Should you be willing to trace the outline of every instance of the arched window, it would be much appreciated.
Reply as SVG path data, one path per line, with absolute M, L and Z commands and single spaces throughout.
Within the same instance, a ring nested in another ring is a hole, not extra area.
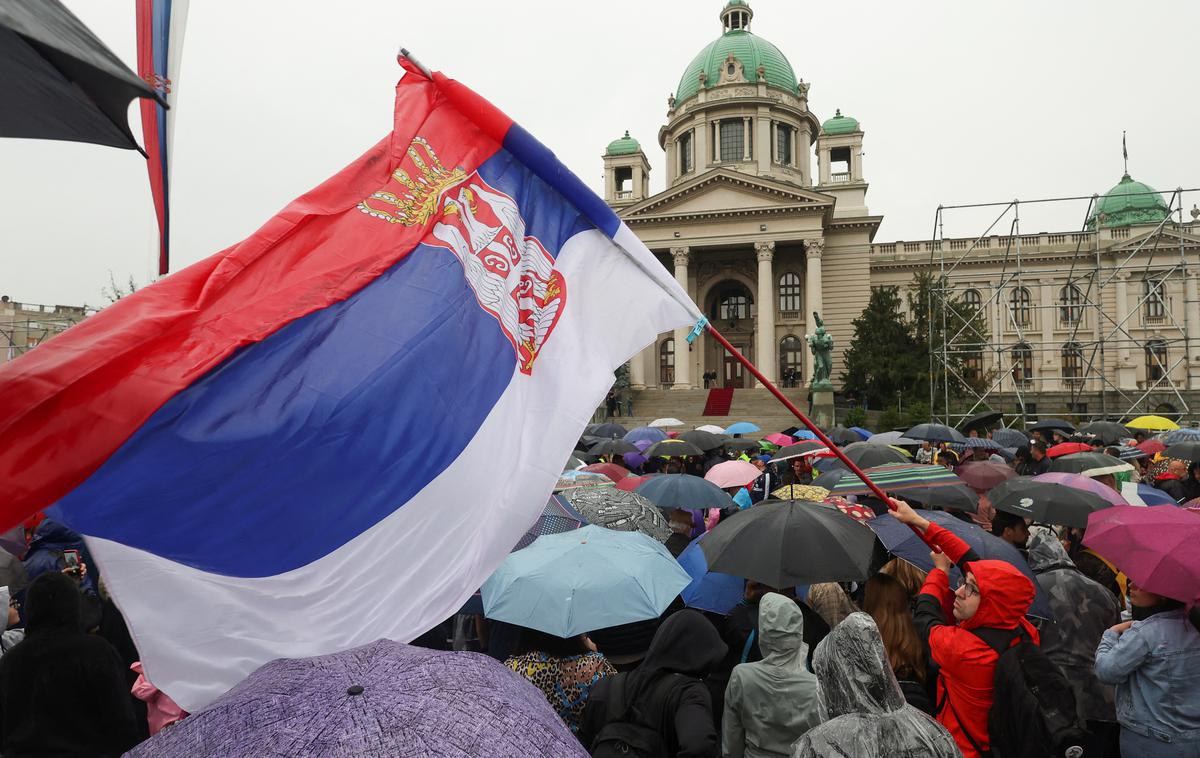
M 1010 308 L 1012 320 L 1016 325 L 1021 327 L 1028 326 L 1032 323 L 1032 300 L 1029 289 L 1022 287 L 1016 287 L 1012 289 L 1010 297 Z
M 675 362 L 674 337 L 663 340 L 659 349 L 659 378 L 660 384 L 667 385 L 673 384 L 675 380 Z
M 1160 339 L 1153 339 L 1145 344 L 1146 373 L 1148 381 L 1159 381 L 1169 372 L 1167 343 Z
M 710 314 L 710 319 L 722 321 L 748 319 L 750 315 L 751 296 L 749 290 L 742 284 L 735 282 L 726 282 L 717 291 Z
M 779 342 L 779 370 L 786 386 L 798 386 L 803 379 L 804 343 L 796 335 L 787 335 Z
M 802 309 L 801 298 L 801 281 L 799 276 L 794 273 L 784 273 L 779 280 L 779 312 L 798 312 Z
M 1083 295 L 1079 288 L 1073 284 L 1068 284 L 1060 289 L 1059 295 L 1060 311 L 1060 322 L 1068 324 L 1074 324 L 1081 320 L 1082 312 Z
M 961 298 L 962 303 L 968 310 L 977 312 L 982 309 L 982 297 L 979 291 L 973 288 L 965 290 Z
M 1019 343 L 1012 349 L 1012 375 L 1014 383 L 1021 385 L 1027 385 L 1031 383 L 1033 378 L 1033 352 L 1031 346 L 1026 343 Z
M 1069 383 L 1081 380 L 1083 376 L 1082 370 L 1083 362 L 1083 357 L 1082 350 L 1079 344 L 1074 342 L 1069 342 L 1062 347 L 1061 354 L 1061 367 L 1063 379 Z

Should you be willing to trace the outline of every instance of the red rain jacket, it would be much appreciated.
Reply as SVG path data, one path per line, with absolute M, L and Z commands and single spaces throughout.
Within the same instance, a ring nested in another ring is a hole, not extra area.
M 967 544 L 949 531 L 932 523 L 924 535 L 926 543 L 939 548 L 961 568 L 973 574 L 980 589 L 980 602 L 976 614 L 962 623 L 956 622 L 952 614 L 954 594 L 949 585 L 949 576 L 938 568 L 930 571 L 918 597 L 915 621 L 919 631 L 927 637 L 932 660 L 940 669 L 937 684 L 937 701 L 942 705 L 936 719 L 951 733 L 965 758 L 979 757 L 963 729 L 984 750 L 989 749 L 988 716 L 993 703 L 993 681 L 998 654 L 970 630 L 983 628 L 1014 629 L 1021 625 L 1035 643 L 1040 644 L 1038 632 L 1024 617 L 1036 595 L 1032 582 L 1013 565 L 999 560 L 979 560 Z

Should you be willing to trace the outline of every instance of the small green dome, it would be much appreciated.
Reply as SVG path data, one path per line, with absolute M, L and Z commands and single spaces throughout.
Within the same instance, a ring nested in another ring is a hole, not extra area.
M 744 29 L 731 29 L 707 46 L 692 60 L 683 73 L 675 94 L 676 102 L 682 102 L 698 94 L 700 87 L 699 77 L 702 72 L 706 75 L 706 89 L 720 81 L 720 69 L 731 53 L 743 65 L 743 75 L 748 82 L 755 83 L 759 80 L 757 72 L 760 64 L 764 70 L 766 84 L 795 94 L 797 90 L 797 81 L 794 71 L 785 56 L 774 45 Z M 734 0 L 731 5 L 745 5 Z
M 822 126 L 822 130 L 825 134 L 830 135 L 846 134 L 856 132 L 860 130 L 860 126 L 858 121 L 851 117 L 842 115 L 839 108 L 833 117 L 825 121 Z
M 1094 230 L 1098 216 L 1103 213 L 1105 217 L 1100 224 L 1103 228 L 1119 228 L 1139 224 L 1158 223 L 1169 215 L 1170 209 L 1162 197 L 1157 191 L 1145 184 L 1134 180 L 1126 173 L 1122 176 L 1121 181 L 1098 200 L 1088 218 L 1087 223 L 1088 228 Z
M 626 130 L 624 136 L 609 143 L 604 154 L 612 156 L 632 154 L 640 151 L 640 145 L 636 139 L 631 138 L 628 130 Z

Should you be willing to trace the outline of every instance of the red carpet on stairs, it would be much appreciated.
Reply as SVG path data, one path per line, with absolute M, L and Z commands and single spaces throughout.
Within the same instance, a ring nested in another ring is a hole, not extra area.
M 728 416 L 731 407 L 734 390 L 733 388 L 714 388 L 709 390 L 707 400 L 702 413 L 703 416 Z

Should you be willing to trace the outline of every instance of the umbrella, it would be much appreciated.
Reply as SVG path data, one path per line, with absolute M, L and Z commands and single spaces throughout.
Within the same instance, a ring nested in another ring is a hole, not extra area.
M 878 466 L 890 463 L 911 463 L 910 459 L 906 454 L 894 447 L 867 442 L 855 442 L 843 448 L 843 453 L 856 465 L 863 468 Z M 838 460 L 833 465 L 844 467 L 845 464 Z
M 1036 578 L 1017 549 L 1007 542 L 988 533 L 975 524 L 961 520 L 946 512 L 917 510 L 924 518 L 952 532 L 970 546 L 982 560 L 1001 560 L 1018 568 L 1033 584 L 1037 592 L 1029 614 L 1048 619 L 1054 619 L 1049 604 Z M 869 521 L 868 525 L 890 552 L 924 571 L 929 571 L 933 569 L 929 546 L 910 529 L 888 513 L 877 516 Z M 950 571 L 951 587 L 955 585 L 962 574 L 956 565 Z
M 681 433 L 676 439 L 691 443 L 701 450 L 706 452 L 718 449 L 726 443 L 727 438 L 719 433 L 713 433 L 706 431 L 696 430 Z
M 639 453 L 633 452 L 635 453 L 626 453 L 621 456 L 625 467 L 631 470 L 641 468 L 649 459 L 647 457 Z
M 841 468 L 834 468 L 828 471 L 822 473 L 812 481 L 812 486 L 820 487 L 831 491 L 842 479 L 853 480 L 858 480 L 847 468 Z
M 979 496 L 975 491 L 963 484 L 958 485 L 925 487 L 915 486 L 905 490 L 902 494 L 907 500 L 930 507 L 958 510 L 971 513 L 978 513 Z
M 712 434 L 724 434 L 725 432 L 724 428 L 711 424 L 707 424 L 696 427 L 695 431 L 699 431 L 708 432 Z
M 574 455 L 571 455 L 564 466 L 564 471 L 575 470 L 580 468 L 586 465 L 584 461 Z
M 1042 523 L 1079 527 L 1086 526 L 1089 514 L 1097 510 L 1112 507 L 1115 501 L 1125 502 L 1116 491 L 1090 479 L 1078 475 L 1050 473 L 1030 478 L 1018 478 L 1001 483 L 988 493 L 988 500 L 995 509 L 1029 518 Z M 1108 490 L 1107 495 L 1093 488 L 1098 487 Z
M 391 756 L 511 756 L 548 755 L 584 758 L 588 755 L 539 690 L 502 663 L 477 653 L 436 651 L 387 640 L 378 641 L 329 655 L 297 659 L 280 658 L 267 663 L 203 710 L 161 731 L 126 754 L 135 758 L 191 758 L 195 756 L 280 756 L 284 755 Z
M 638 448 L 632 444 L 621 439 L 604 439 L 589 448 L 588 452 L 592 455 L 619 455 L 634 452 L 638 452 Z
M 587 524 L 586 519 L 573 508 L 566 499 L 559 495 L 551 495 L 541 515 L 519 540 L 513 550 L 519 550 L 525 548 L 534 541 L 537 537 L 548 534 L 555 534 L 577 529 Z
M 1153 456 L 1166 450 L 1167 446 L 1163 441 L 1156 439 L 1148 439 L 1136 445 L 1135 449 L 1139 450 L 1149 456 Z
M 885 491 L 927 505 L 976 512 L 978 508 L 978 496 L 971 490 L 952 472 L 941 466 L 922 464 L 909 463 L 905 464 L 887 464 L 868 468 L 864 471 L 873 482 Z M 837 495 L 872 495 L 871 490 L 858 477 L 851 476 L 842 478 L 830 491 Z
M 639 440 L 632 443 L 637 450 L 644 455 L 646 449 L 655 444 L 655 441 L 649 440 Z
M 849 429 L 855 432 L 860 438 L 863 441 L 869 440 L 873 433 L 868 429 L 857 426 L 853 426 Z
M 580 471 L 602 474 L 607 477 L 615 483 L 620 481 L 630 475 L 630 471 L 623 467 L 614 463 L 599 463 L 586 466 Z
M 1058 457 L 1051 461 L 1050 472 L 1061 472 L 1081 474 L 1085 476 L 1099 476 L 1133 470 L 1132 465 L 1117 458 L 1098 452 L 1080 452 Z
M 670 535 L 670 527 L 662 513 L 648 500 L 639 494 L 610 487 L 592 487 L 567 490 L 563 496 L 591 524 L 617 531 L 638 531 L 664 543 Z M 594 628 L 600 628 L 608 625 L 601 625 Z
M 1150 592 L 1187 603 L 1200 602 L 1200 551 L 1195 547 L 1200 539 L 1200 518 L 1184 509 L 1171 507 L 1116 507 L 1090 515 L 1083 543 L 1111 562 L 1140 587 Z
M 1163 452 L 1166 456 L 1189 461 L 1200 460 L 1200 440 L 1192 441 L 1178 442 L 1170 445 Z
M 1071 423 L 1062 419 L 1051 418 L 1041 420 L 1027 427 L 1027 431 L 1053 431 L 1064 432 L 1068 434 L 1074 433 L 1076 427 Z
M 829 495 L 822 502 L 832 505 L 841 512 L 851 517 L 864 526 L 867 526 L 867 522 L 876 515 L 874 511 L 865 505 L 856 503 L 852 503 L 840 496 Z
M 621 439 L 627 432 L 626 428 L 616 423 L 604 423 L 595 426 L 590 432 L 590 436 L 602 438 Z
M 750 422 L 743 421 L 736 422 L 725 429 L 724 433 L 733 435 L 736 434 L 744 434 L 757 432 L 761 431 L 760 427 Z
M 668 457 L 699 456 L 703 455 L 703 451 L 696 446 L 686 441 L 677 439 L 673 440 L 668 439 L 655 443 L 643 452 L 648 457 Z
M 1071 454 L 1080 453 L 1092 452 L 1092 445 L 1081 442 L 1064 442 L 1049 447 L 1046 452 L 1046 456 L 1052 459 Z
M 555 492 L 580 488 L 610 487 L 613 483 L 611 479 L 603 474 L 573 470 L 567 470 L 562 472 L 553 489 Z
M 683 426 L 684 422 L 678 419 L 671 417 L 666 418 L 661 418 L 655 419 L 648 424 L 649 427 L 659 428 L 660 427 Z
M 652 478 L 663 474 L 654 473 L 652 474 L 646 474 L 638 476 L 632 475 L 616 483 L 615 487 L 619 490 L 629 492 L 633 492 L 642 484 Z
M 921 445 L 921 440 L 905 437 L 903 432 L 895 431 L 881 433 L 872 435 L 866 441 L 872 444 L 887 445 Z
M 931 423 L 917 425 L 904 432 L 903 436 L 910 439 L 936 441 L 957 442 L 963 442 L 966 438 L 956 430 L 944 425 Z
M 526 549 L 510 554 L 481 587 L 486 617 L 566 638 L 594 630 L 658 617 L 691 579 L 662 544 L 640 533 L 616 532 L 592 525 L 571 532 L 541 537 Z
M 836 426 L 826 431 L 826 436 L 837 445 L 841 446 L 845 446 L 862 441 L 862 438 L 855 432 L 842 426 Z
M 802 501 L 766 501 L 721 522 L 709 532 L 701 544 L 710 570 L 747 578 L 777 588 L 831 581 L 862 581 L 869 576 L 875 541 L 874 535 L 831 505 Z
M 721 462 L 714 466 L 706 473 L 704 478 L 722 489 L 745 486 L 763 474 L 757 467 L 747 461 L 738 460 Z
M 998 443 L 988 438 L 974 437 L 968 437 L 962 444 L 965 449 L 970 450 L 976 449 L 993 450 L 999 450 L 1002 446 Z
M 1148 457 L 1147 453 L 1135 447 L 1121 447 L 1118 456 L 1120 460 L 1125 461 L 1134 460 Z
M 695 510 L 711 508 L 726 508 L 734 505 L 732 497 L 716 485 L 700 477 L 686 474 L 667 474 L 649 479 L 636 489 L 637 493 L 653 503 L 660 508 L 671 509 Z
M 1167 505 L 1176 506 L 1176 502 L 1170 495 L 1148 484 L 1124 482 L 1121 485 L 1121 496 L 1131 505 L 1152 506 Z
M 772 462 L 779 462 L 789 460 L 793 458 L 821 453 L 828 452 L 828 448 L 821 443 L 815 440 L 804 440 L 782 448 L 776 452 L 772 458 Z
M 981 493 L 989 490 L 1003 482 L 1016 477 L 1016 472 L 1008 465 L 991 461 L 969 461 L 957 467 L 955 473 L 965 484 L 973 490 Z
M 1097 421 L 1085 425 L 1079 428 L 1079 432 L 1097 437 L 1103 445 L 1116 445 L 1122 440 L 1131 436 L 1127 428 L 1119 423 L 1106 421 Z
M 958 430 L 965 434 L 972 429 L 984 429 L 1000 422 L 1003 415 L 1001 412 L 991 411 L 987 411 L 976 414 L 965 419 L 957 425 Z
M 701 535 L 684 549 L 677 559 L 678 563 L 691 577 L 691 581 L 680 594 L 686 606 L 726 616 L 743 598 L 745 580 L 733 575 L 709 571 L 706 558 L 700 546 L 701 542 L 706 535 Z
M 0 111 L 0 136 L 7 137 L 78 141 L 140 151 L 126 120 L 129 105 L 134 98 L 154 99 L 165 105 L 153 87 L 130 70 L 94 33 L 57 0 L 17 1 L 0 4 L 0 51 L 4 51 L 0 74 L 4 106 Z
M 1004 428 L 991 430 L 991 439 L 1004 447 L 1020 447 L 1029 445 L 1029 437 L 1019 430 Z
M 792 444 L 796 441 L 792 437 L 779 433 L 772 433 L 765 436 L 763 439 L 779 447 L 784 447 Z
M 753 450 L 757 450 L 760 448 L 758 440 L 740 439 L 731 439 L 725 442 L 724 447 L 728 450 L 735 452 L 743 452 Z
M 1170 431 L 1179 429 L 1178 424 L 1164 417 L 1156 415 L 1144 415 L 1136 418 L 1124 425 L 1128 428 L 1132 429 L 1152 431 Z
M 661 429 L 647 426 L 643 426 L 631 430 L 623 435 L 623 440 L 630 443 L 646 440 L 653 442 L 663 441 L 669 438 L 667 433 Z
M 1192 428 L 1180 428 L 1175 430 L 1166 432 L 1157 436 L 1157 440 L 1166 445 L 1168 445 L 1183 441 L 1194 441 L 1200 438 L 1200 429 Z
M 771 492 L 771 498 L 782 500 L 801 500 L 815 502 L 822 502 L 829 494 L 829 489 L 810 484 L 808 485 L 786 485 Z
M 815 440 L 817 439 L 816 435 L 812 431 L 804 429 L 798 429 L 793 432 L 784 432 L 798 441 L 807 440 Z

